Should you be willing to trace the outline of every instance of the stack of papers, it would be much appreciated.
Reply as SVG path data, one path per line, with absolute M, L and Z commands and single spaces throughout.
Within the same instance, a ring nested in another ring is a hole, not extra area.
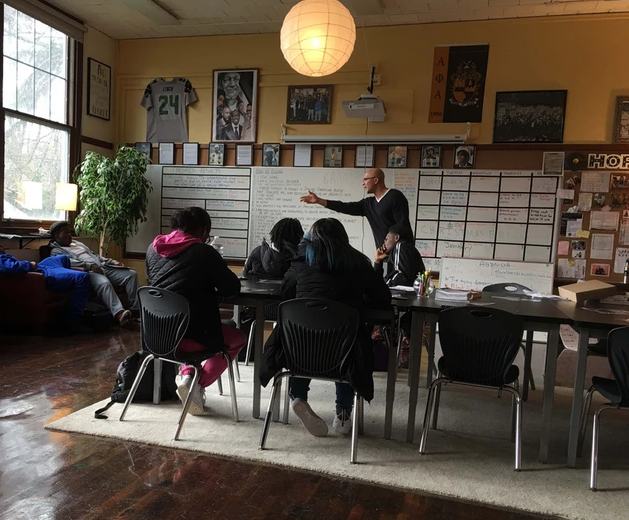
M 446 289 L 436 289 L 435 294 L 435 300 L 442 300 L 453 301 L 468 302 L 468 297 L 469 291 L 462 290 Z
M 391 285 L 390 290 L 406 292 L 415 292 L 415 290 L 413 287 L 398 285 L 394 286 L 392 286 Z

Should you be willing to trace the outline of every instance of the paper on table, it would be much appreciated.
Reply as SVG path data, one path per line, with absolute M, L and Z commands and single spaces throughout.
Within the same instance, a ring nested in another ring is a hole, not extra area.
M 618 228 L 619 216 L 621 215 L 617 212 L 609 211 L 592 211 L 591 215 L 590 226 L 591 230 L 603 230 L 616 231 Z
M 612 259 L 613 255 L 613 244 L 614 236 L 610 234 L 593 234 L 592 237 L 590 259 Z
M 566 199 L 573 200 L 574 196 L 574 190 L 561 188 L 557 190 L 556 194 L 556 198 L 561 199 Z
M 525 289 L 524 293 L 531 298 L 538 299 L 543 299 L 562 300 L 566 300 L 568 299 L 558 295 L 548 294 L 538 292 L 526 291 Z
M 396 286 L 392 286 L 391 285 L 390 290 L 395 290 L 405 292 L 414 292 L 414 288 L 412 287 L 398 285 Z
M 610 172 L 586 171 L 582 173 L 581 184 L 581 192 L 609 192 L 610 178 Z
M 626 260 L 629 258 L 629 248 L 616 248 L 616 251 L 614 265 L 614 272 L 618 274 L 623 274 Z
M 590 211 L 592 207 L 592 203 L 593 195 L 592 193 L 580 193 L 579 197 L 578 206 L 578 211 Z
M 567 241 L 559 241 L 558 246 L 558 254 L 561 255 L 567 255 L 569 252 L 569 247 L 570 243 Z

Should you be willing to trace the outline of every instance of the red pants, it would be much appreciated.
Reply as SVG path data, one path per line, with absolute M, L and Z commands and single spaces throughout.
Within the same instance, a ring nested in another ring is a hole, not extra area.
M 216 381 L 227 368 L 227 361 L 223 355 L 217 354 L 203 363 L 199 383 L 204 388 L 209 386 Z M 235 359 L 240 351 L 244 346 L 246 342 L 246 336 L 237 328 L 223 324 L 222 329 L 224 344 L 228 347 L 227 351 L 231 358 Z M 193 352 L 204 349 L 200 344 L 188 339 L 183 339 L 180 343 L 178 348 L 183 352 Z M 181 375 L 194 375 L 194 368 L 190 366 L 185 365 L 181 371 Z

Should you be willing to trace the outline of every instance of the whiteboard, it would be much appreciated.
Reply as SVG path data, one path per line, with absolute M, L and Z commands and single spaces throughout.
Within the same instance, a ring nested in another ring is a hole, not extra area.
M 440 287 L 445 287 L 464 290 L 482 290 L 485 286 L 497 283 L 517 283 L 525 286 L 536 292 L 551 294 L 553 289 L 554 263 L 541 263 L 459 258 L 441 258 Z

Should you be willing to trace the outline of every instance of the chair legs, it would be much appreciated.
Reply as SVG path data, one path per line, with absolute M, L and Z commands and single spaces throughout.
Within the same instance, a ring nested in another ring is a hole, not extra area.
M 357 391 L 354 394 L 354 407 L 352 421 L 351 449 L 350 459 L 350 463 L 354 465 L 357 461 L 357 445 L 359 429 L 359 419 L 361 415 L 362 401 L 359 397 Z
M 427 400 L 422 428 L 422 432 L 420 441 L 419 454 L 425 454 L 428 431 L 430 427 L 431 415 L 436 404 L 438 408 L 438 403 L 435 402 L 435 396 L 438 388 L 440 389 L 441 384 L 445 383 L 448 380 L 444 378 L 438 378 L 430 384 L 428 392 Z
M 521 471 L 521 439 L 522 417 L 522 398 L 519 392 L 515 387 L 505 386 L 504 389 L 513 394 L 516 406 L 515 423 L 515 471 Z
M 595 389 L 592 385 L 587 392 L 583 406 L 581 417 L 580 425 L 580 429 L 577 450 L 577 456 L 580 457 L 582 456 L 582 451 L 584 439 L 587 427 L 587 422 L 591 406 L 592 396 Z
M 232 413 L 234 421 L 237 422 L 239 421 L 238 407 L 237 403 L 233 365 L 231 357 L 226 353 L 222 353 L 227 362 L 228 374 L 230 389 L 231 399 Z
M 190 389 L 187 395 L 178 423 L 177 429 L 173 440 L 179 440 L 179 436 L 184 423 L 187 417 L 190 406 L 192 402 L 192 396 L 193 392 L 192 389 L 196 388 L 200 377 L 200 373 L 198 367 L 193 366 L 194 370 L 194 374 Z
M 155 358 L 152 354 L 146 357 L 142 364 L 134 381 L 130 391 L 124 404 L 123 409 L 119 418 L 119 421 L 123 421 L 126 414 L 127 410 L 133 399 L 141 381 L 147 368 L 149 363 Z
M 239 368 L 239 364 L 238 357 L 235 357 L 233 361 L 233 362 L 235 369 L 236 374 L 237 382 L 241 382 L 241 377 Z
M 221 396 L 223 395 L 223 389 L 222 380 L 222 376 L 219 376 L 218 380 L 217 378 L 217 384 L 220 397 Z
M 257 320 L 253 320 L 250 328 L 247 345 L 247 349 L 245 359 L 245 366 L 249 366 L 250 357 L 253 345 L 255 333 L 256 321 Z
M 434 398 L 433 408 L 430 421 L 431 429 L 437 429 L 439 408 L 440 404 L 441 384 L 436 386 Z M 438 372 L 438 379 L 441 379 L 441 374 Z
M 593 426 L 591 460 L 590 483 L 590 490 L 597 491 L 597 476 L 598 454 L 598 441 L 600 425 L 600 415 L 603 410 L 610 408 L 618 408 L 610 403 L 607 403 L 600 406 L 594 413 Z
M 283 372 L 275 376 L 271 390 L 271 395 L 269 401 L 266 415 L 264 421 L 259 444 L 259 450 L 264 450 L 271 422 L 272 422 L 273 411 L 278 387 L 283 378 L 289 377 L 290 373 L 288 372 Z

